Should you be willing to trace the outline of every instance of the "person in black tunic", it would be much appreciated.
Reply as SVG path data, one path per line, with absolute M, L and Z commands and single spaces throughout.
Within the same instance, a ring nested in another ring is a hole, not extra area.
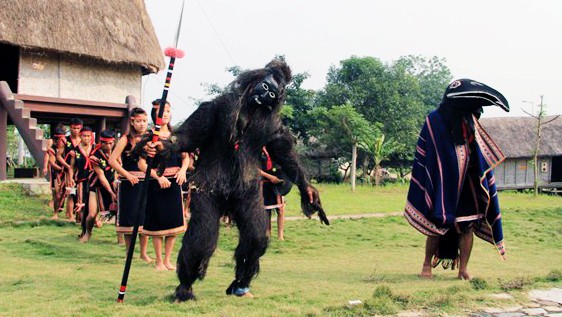
M 130 244 L 136 215 L 140 207 L 140 191 L 141 187 L 137 184 L 143 179 L 144 175 L 138 168 L 138 161 L 131 155 L 130 151 L 135 144 L 147 130 L 147 114 L 142 108 L 136 107 L 130 111 L 130 130 L 128 134 L 121 136 L 109 158 L 109 164 L 120 175 L 117 181 L 118 191 L 118 205 L 116 229 L 117 233 L 124 234 L 125 244 L 128 250 Z M 141 259 L 149 263 L 153 261 L 147 254 L 148 237 L 142 234 L 142 220 L 139 228 L 140 254 Z
M 92 129 L 86 126 L 82 128 L 80 133 L 81 143 L 76 148 L 76 150 L 70 152 L 71 160 L 71 173 L 70 175 L 76 183 L 76 201 L 74 209 L 76 215 L 81 215 L 80 220 L 82 228 L 82 232 L 80 236 L 81 238 L 86 232 L 86 219 L 88 215 L 89 178 L 92 172 L 91 165 L 90 156 L 92 153 L 93 148 L 92 143 Z
M 143 233 L 152 237 L 153 244 L 156 255 L 156 270 L 174 270 L 177 268 L 172 263 L 171 258 L 171 254 L 175 244 L 176 236 L 186 231 L 186 222 L 184 212 L 181 186 L 186 182 L 186 173 L 190 160 L 188 153 L 173 152 L 166 160 L 165 165 L 165 169 L 162 175 L 158 175 L 156 169 L 151 170 L 151 180 L 149 186 Z M 172 132 L 170 123 L 171 117 L 170 104 L 166 102 L 160 133 L 160 139 L 165 140 L 170 140 L 172 136 Z M 151 114 L 153 122 L 156 122 L 156 113 L 159 108 L 160 100 L 153 101 L 153 108 Z M 147 165 L 145 158 L 139 158 L 139 167 L 142 171 L 146 171 Z M 165 238 L 164 255 L 162 259 L 162 245 Z
M 58 213 L 62 211 L 64 204 L 64 198 L 63 194 L 64 190 L 64 168 L 56 160 L 58 143 L 65 142 L 65 130 L 63 125 L 59 124 L 54 129 L 52 135 L 52 141 L 51 145 L 46 152 L 47 159 L 47 163 L 49 166 L 49 170 L 51 189 L 52 193 L 53 213 L 52 219 L 59 219 Z
M 284 240 L 284 208 L 285 204 L 284 197 L 280 195 L 277 189 L 277 185 L 285 182 L 274 174 L 278 167 L 274 164 L 265 147 L 264 146 L 262 153 L 260 174 L 262 178 L 262 188 L 265 212 L 266 211 L 269 218 L 267 231 L 267 235 L 271 237 L 271 218 L 273 213 L 277 211 L 277 224 L 278 240 Z
M 83 123 L 81 119 L 77 118 L 72 118 L 70 121 L 70 135 L 62 142 L 57 145 L 57 160 L 59 164 L 65 168 L 64 174 L 65 184 L 65 188 L 64 199 L 66 199 L 66 216 L 69 221 L 77 221 L 74 206 L 76 202 L 76 183 L 71 174 L 75 174 L 75 172 L 71 170 L 70 162 L 71 158 L 70 153 L 76 150 L 81 141 L 80 132 L 83 127 Z
M 111 203 L 117 201 L 117 197 L 114 188 L 115 172 L 108 163 L 109 157 L 114 146 L 115 142 L 114 132 L 109 130 L 103 130 L 100 134 L 100 143 L 95 147 L 90 156 L 91 166 L 93 170 L 89 182 L 89 196 L 88 215 L 86 219 L 86 233 L 81 237 L 81 242 L 86 242 L 90 239 L 95 222 L 96 223 L 98 214 L 109 212 Z

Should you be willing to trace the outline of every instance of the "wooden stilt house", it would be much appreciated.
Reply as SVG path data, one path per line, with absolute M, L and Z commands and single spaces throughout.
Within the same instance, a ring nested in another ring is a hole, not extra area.
M 142 75 L 156 72 L 164 66 L 164 59 L 150 19 L 142 0 L 105 1 L 101 0 L 76 1 L 64 0 L 22 0 L 16 1 L 0 0 L 0 106 L 0 180 L 6 179 L 6 133 L 8 125 L 15 125 L 35 160 L 41 165 L 46 142 L 37 124 L 48 124 L 53 126 L 59 123 L 68 124 L 70 118 L 77 117 L 98 132 L 103 129 L 125 130 L 127 126 L 127 115 L 130 108 L 136 105 L 136 98 L 141 95 Z

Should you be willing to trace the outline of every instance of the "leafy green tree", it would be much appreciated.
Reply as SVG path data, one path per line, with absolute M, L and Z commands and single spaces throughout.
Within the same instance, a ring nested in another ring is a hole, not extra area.
M 453 79 L 452 75 L 449 69 L 446 65 L 446 59 L 434 56 L 430 58 L 420 56 L 408 55 L 400 58 L 394 64 L 399 65 L 405 69 L 405 71 L 414 76 L 418 80 L 422 97 L 422 100 L 428 113 L 436 108 L 440 103 L 445 88 Z
M 395 140 L 392 153 L 389 154 L 392 159 L 391 166 L 396 167 L 411 166 L 417 135 L 425 117 L 429 111 L 429 103 L 434 109 L 436 100 L 440 97 L 450 78 L 450 74 L 443 61 L 437 58 L 427 59 L 420 57 L 404 57 L 395 62 L 386 64 L 373 57 L 360 57 L 352 56 L 351 58 L 341 61 L 339 67 L 332 66 L 329 71 L 325 88 L 317 94 L 316 104 L 327 108 L 348 103 L 354 106 L 369 122 L 380 125 L 381 133 Z
M 283 121 L 286 126 L 306 144 L 308 144 L 310 133 L 309 134 L 314 122 L 314 118 L 309 113 L 314 107 L 314 100 L 316 93 L 314 90 L 302 89 L 302 84 L 310 75 L 305 72 L 303 73 L 298 73 L 293 75 L 293 79 L 286 89 L 286 105 L 290 106 L 292 110 L 292 115 L 290 118 L 282 114 L 283 116 Z
M 312 110 L 313 117 L 317 119 L 313 132 L 318 137 L 319 141 L 331 148 L 336 148 L 345 147 L 351 151 L 351 190 L 355 191 L 356 168 L 357 160 L 357 151 L 359 143 L 366 141 L 371 136 L 376 132 L 371 125 L 350 103 L 330 108 L 319 107 Z
M 389 160 L 391 156 L 396 150 L 397 145 L 395 141 L 389 138 L 387 139 L 385 135 L 379 132 L 381 131 L 377 129 L 378 133 L 372 135 L 359 143 L 359 147 L 372 157 L 374 164 L 374 181 L 375 186 L 379 186 L 381 181 L 382 175 L 382 162 Z

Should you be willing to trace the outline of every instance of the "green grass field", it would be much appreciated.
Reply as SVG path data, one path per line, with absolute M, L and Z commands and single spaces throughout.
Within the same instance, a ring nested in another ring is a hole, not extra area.
M 284 241 L 272 240 L 266 254 L 262 257 L 260 274 L 252 283 L 253 300 L 226 296 L 223 292 L 232 280 L 234 266 L 232 257 L 237 241 L 236 228 L 222 228 L 219 246 L 213 257 L 205 280 L 196 282 L 194 288 L 198 301 L 173 305 L 171 296 L 177 283 L 175 273 L 155 271 L 152 266 L 138 260 L 133 262 L 125 303 L 115 303 L 124 265 L 124 247 L 117 245 L 113 226 L 108 225 L 96 230 L 90 244 L 79 244 L 76 237 L 80 230 L 75 224 L 48 220 L 50 213 L 44 198 L 23 197 L 15 185 L 0 185 L 0 315 L 15 316 L 302 316 L 358 316 L 391 315 L 403 310 L 421 310 L 431 315 L 464 315 L 483 307 L 511 306 L 529 301 L 524 294 L 528 290 L 562 285 L 562 197 L 509 193 L 500 193 L 508 260 L 503 262 L 491 245 L 476 238 L 469 268 L 475 278 L 472 282 L 456 280 L 456 271 L 435 269 L 433 281 L 419 279 L 425 239 L 399 216 L 333 221 L 331 226 L 323 226 L 316 220 L 287 221 Z M 397 186 L 379 188 L 361 187 L 353 194 L 346 185 L 319 185 L 327 212 L 331 215 L 396 212 L 402 209 L 407 187 Z M 298 215 L 297 197 L 293 191 L 289 198 L 289 215 Z M 489 294 L 508 292 L 514 296 L 513 300 L 494 300 Z M 363 304 L 350 307 L 348 300 L 361 300 Z M 178 240 L 174 255 L 182 244 Z

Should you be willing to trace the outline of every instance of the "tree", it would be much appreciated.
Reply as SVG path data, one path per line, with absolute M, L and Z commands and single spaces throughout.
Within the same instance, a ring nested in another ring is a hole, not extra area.
M 379 186 L 381 181 L 382 176 L 381 169 L 382 171 L 381 163 L 389 159 L 392 153 L 394 152 L 397 145 L 392 139 L 387 139 L 386 136 L 379 131 L 379 133 L 372 135 L 364 140 L 359 144 L 360 148 L 366 152 L 372 157 L 374 164 L 374 170 L 375 186 Z
M 334 106 L 348 103 L 352 105 L 372 124 L 381 124 L 381 132 L 396 141 L 392 155 L 393 167 L 411 166 L 413 155 L 418 133 L 424 118 L 430 110 L 429 103 L 433 110 L 441 96 L 443 91 L 450 80 L 450 73 L 443 60 L 435 57 L 431 59 L 411 56 L 402 58 L 393 63 L 385 64 L 375 57 L 353 57 L 341 61 L 339 67 L 332 66 L 329 71 L 325 88 L 317 94 L 316 104 L 329 108 Z
M 287 86 L 286 93 L 286 105 L 290 106 L 292 110 L 292 117 L 284 116 L 283 119 L 283 123 L 307 145 L 310 137 L 309 131 L 312 127 L 314 120 L 308 113 L 314 108 L 314 100 L 316 93 L 314 90 L 306 90 L 301 87 L 302 83 L 310 76 L 307 72 L 294 74 L 292 82 Z
M 535 147 L 533 153 L 533 160 L 534 182 L 534 196 L 536 197 L 538 194 L 539 177 L 538 172 L 538 158 L 540 151 L 541 134 L 541 130 L 543 126 L 550 123 L 559 118 L 559 115 L 545 122 L 543 121 L 546 115 L 546 111 L 545 109 L 546 105 L 543 102 L 543 96 L 541 96 L 541 100 L 538 111 L 537 115 L 531 114 L 524 110 L 523 111 L 529 115 L 537 120 L 536 132 L 535 139 Z
M 428 58 L 420 56 L 408 55 L 399 58 L 395 63 L 396 66 L 403 67 L 404 70 L 416 78 L 419 84 L 422 100 L 426 109 L 426 113 L 428 113 L 436 108 L 441 102 L 444 89 L 452 80 L 453 78 L 449 69 L 445 64 L 446 60 L 435 56 Z
M 312 114 L 316 119 L 316 126 L 313 131 L 318 137 L 318 139 L 329 147 L 339 147 L 344 146 L 351 150 L 351 190 L 355 191 L 356 168 L 357 156 L 357 150 L 359 143 L 363 142 L 372 135 L 375 131 L 370 123 L 349 104 L 329 108 L 319 107 L 312 110 Z

